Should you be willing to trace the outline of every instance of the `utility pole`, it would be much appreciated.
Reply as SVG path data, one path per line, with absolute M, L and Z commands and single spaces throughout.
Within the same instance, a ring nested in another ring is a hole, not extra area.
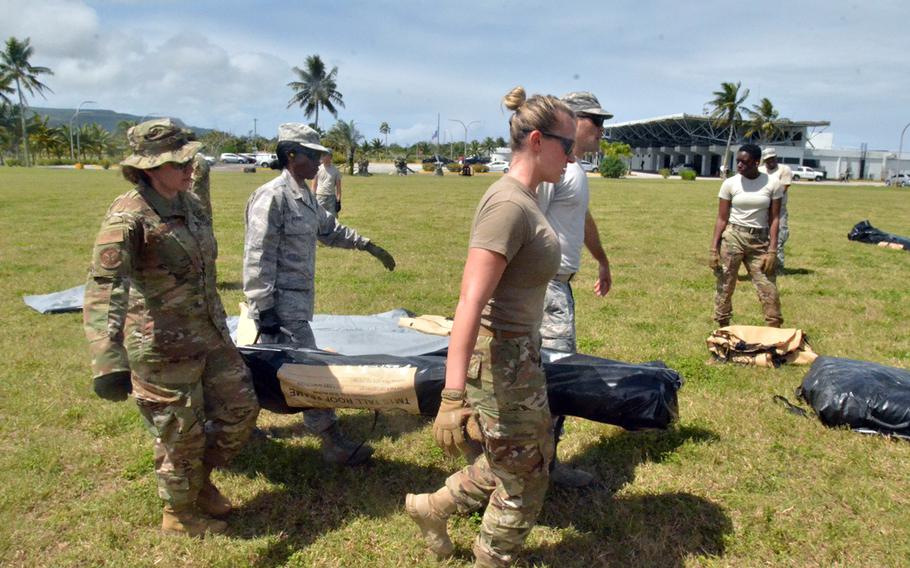
M 253 119 L 254 124 L 253 135 L 253 139 L 254 149 L 258 151 L 258 146 L 257 139 L 258 141 L 257 126 L 257 118 Z
M 478 124 L 481 122 L 476 120 L 470 122 L 466 124 L 462 121 L 457 119 L 448 119 L 451 121 L 459 123 L 463 126 L 465 135 L 464 140 L 464 151 L 462 165 L 467 158 L 467 132 L 469 127 L 474 124 Z
M 93 101 L 82 101 L 78 106 L 76 111 L 71 118 L 69 125 L 70 142 L 71 150 L 71 160 L 75 161 L 75 155 L 73 143 L 73 123 L 76 118 L 81 110 L 82 106 L 86 104 L 98 104 Z M 77 145 L 79 137 L 78 132 L 77 133 Z

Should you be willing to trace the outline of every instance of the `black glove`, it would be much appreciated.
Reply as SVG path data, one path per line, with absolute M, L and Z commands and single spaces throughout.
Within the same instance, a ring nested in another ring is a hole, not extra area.
M 255 321 L 259 334 L 278 335 L 280 332 L 280 323 L 276 312 L 274 308 L 270 308 L 259 312 L 259 318 Z
M 95 394 L 104 399 L 115 402 L 124 401 L 132 391 L 132 387 L 130 377 L 131 375 L 129 371 L 120 371 L 96 377 L 93 381 L 93 387 Z
M 340 213 L 340 212 L 342 208 L 341 200 L 340 199 L 336 201 L 336 214 Z
M 366 245 L 364 250 L 379 260 L 387 270 L 394 271 L 396 264 L 394 258 L 386 250 L 371 242 Z

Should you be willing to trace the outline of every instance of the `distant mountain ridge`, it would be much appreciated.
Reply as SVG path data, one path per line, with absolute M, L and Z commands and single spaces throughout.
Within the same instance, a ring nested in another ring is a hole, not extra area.
M 137 122 L 143 118 L 147 120 L 155 117 L 149 116 L 145 117 L 103 109 L 83 108 L 74 122 L 74 126 L 78 125 L 95 123 L 111 133 L 116 133 L 118 123 L 122 121 L 132 121 Z M 29 107 L 28 112 L 35 115 L 49 117 L 49 125 L 53 127 L 64 125 L 69 125 L 76 109 Z M 200 136 L 213 130 L 193 126 L 186 126 Z M 178 122 L 185 125 L 180 119 L 173 118 Z

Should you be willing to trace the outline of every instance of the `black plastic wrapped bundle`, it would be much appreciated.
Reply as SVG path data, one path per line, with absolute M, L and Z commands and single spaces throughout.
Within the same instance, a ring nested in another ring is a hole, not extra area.
M 547 378 L 549 403 L 553 414 L 576 416 L 594 421 L 616 425 L 631 430 L 650 428 L 665 428 L 678 418 L 677 392 L 682 385 L 680 374 L 660 363 L 632 364 L 584 355 L 574 355 L 552 363 L 544 363 Z M 252 372 L 254 383 L 261 406 L 270 411 L 281 413 L 301 412 L 304 408 L 288 406 L 276 372 L 285 364 L 311 365 L 374 366 L 378 369 L 408 367 L 414 370 L 414 391 L 420 415 L 434 416 L 438 410 L 441 392 L 445 382 L 445 355 L 439 354 L 405 357 L 380 355 L 346 356 L 319 351 L 275 345 L 271 346 L 258 345 L 254 347 L 241 347 L 240 351 Z M 342 400 L 336 407 L 348 407 Z
M 910 436 L 910 371 L 865 361 L 820 356 L 812 365 L 798 390 L 798 396 L 806 401 L 826 426 L 848 426 L 854 429 L 875 431 L 880 433 Z
M 850 240 L 872 244 L 877 244 L 881 242 L 892 243 L 899 245 L 905 250 L 910 251 L 910 239 L 882 231 L 872 226 L 867 219 L 856 224 L 848 234 L 848 239 Z

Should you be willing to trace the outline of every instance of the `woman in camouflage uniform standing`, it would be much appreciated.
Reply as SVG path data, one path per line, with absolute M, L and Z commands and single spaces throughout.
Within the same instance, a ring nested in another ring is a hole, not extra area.
M 537 205 L 535 189 L 542 182 L 557 183 L 574 154 L 575 114 L 555 97 L 537 95 L 528 99 L 520 86 L 504 97 L 505 106 L 514 112 L 509 123 L 513 157 L 509 173 L 493 184 L 482 198 L 475 215 L 448 354 L 445 387 L 433 430 L 437 443 L 451 455 L 464 448 L 466 420 L 476 420 L 483 440 L 483 453 L 472 464 L 449 477 L 444 486 L 433 494 L 406 495 L 406 512 L 419 526 L 430 551 L 443 558 L 452 554 L 453 548 L 447 532 L 447 518 L 455 512 L 470 513 L 486 506 L 480 533 L 474 544 L 475 566 L 508 566 L 535 524 L 548 484 L 548 468 L 555 449 L 544 374 L 541 365 L 539 327 L 547 284 L 560 266 L 560 246 L 556 235 Z
M 217 255 L 207 191 L 190 192 L 195 156 L 202 146 L 169 119 L 155 119 L 130 128 L 127 135 L 133 154 L 121 162 L 123 176 L 136 187 L 114 200 L 103 221 L 95 243 L 84 303 L 84 327 L 90 345 L 95 392 L 108 400 L 124 400 L 131 391 L 148 428 L 155 437 L 155 464 L 159 495 L 165 501 L 162 528 L 166 533 L 200 536 L 208 532 L 223 532 L 227 524 L 214 518 L 229 514 L 232 505 L 210 481 L 212 468 L 225 465 L 242 447 L 254 426 L 259 408 L 249 372 L 230 338 L 225 321 L 226 315 L 216 288 L 215 260 Z M 204 162 L 196 160 L 197 178 L 207 182 L 207 172 L 197 170 Z

